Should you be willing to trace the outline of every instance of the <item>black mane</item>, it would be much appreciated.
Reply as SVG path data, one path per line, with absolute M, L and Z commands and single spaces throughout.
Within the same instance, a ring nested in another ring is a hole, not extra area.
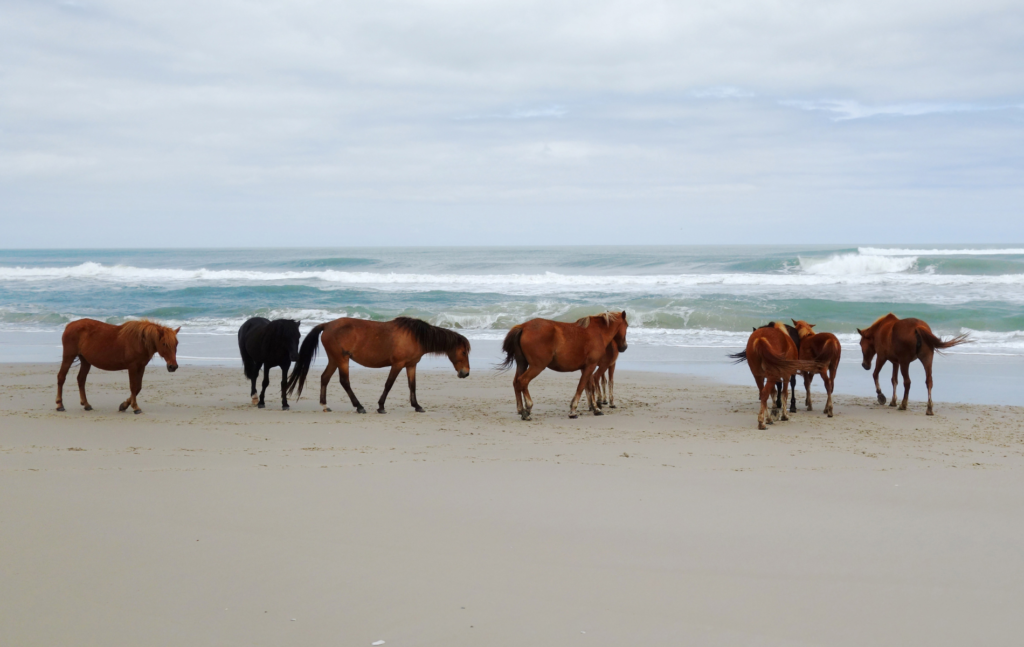
M 444 355 L 450 351 L 463 348 L 469 353 L 471 344 L 467 338 L 451 330 L 435 326 L 421 320 L 409 317 L 399 317 L 394 320 L 396 326 L 411 333 L 427 354 Z

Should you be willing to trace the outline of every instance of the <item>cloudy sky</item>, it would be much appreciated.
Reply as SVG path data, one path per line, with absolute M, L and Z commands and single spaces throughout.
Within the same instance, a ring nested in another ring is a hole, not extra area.
M 491 0 L 250 1 L 0 0 L 0 247 L 493 244 L 800 243 L 1024 242 L 1024 3 L 1018 0 L 707 1 Z

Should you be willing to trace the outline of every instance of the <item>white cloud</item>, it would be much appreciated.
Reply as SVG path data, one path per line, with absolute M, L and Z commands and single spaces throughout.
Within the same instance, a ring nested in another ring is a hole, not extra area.
M 998 105 L 994 106 L 966 103 L 906 103 L 886 105 L 866 105 L 850 100 L 780 100 L 781 105 L 809 111 L 825 111 L 833 114 L 836 121 L 867 118 L 877 116 L 904 116 L 909 117 L 945 113 L 985 112 L 989 111 L 1019 108 L 1021 106 L 1009 105 Z

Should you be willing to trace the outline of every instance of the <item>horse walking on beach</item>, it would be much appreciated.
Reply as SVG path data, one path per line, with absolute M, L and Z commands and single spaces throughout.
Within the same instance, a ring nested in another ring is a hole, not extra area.
M 320 402 L 325 412 L 331 411 L 326 402 L 327 386 L 336 370 L 340 371 L 340 382 L 358 413 L 367 413 L 353 392 L 349 380 L 349 360 L 370 368 L 391 367 L 390 372 L 378 404 L 377 413 L 386 414 L 384 406 L 388 394 L 401 370 L 406 369 L 412 407 L 418 412 L 423 412 L 416 398 L 416 366 L 424 354 L 446 355 L 461 378 L 467 377 L 470 371 L 469 354 L 471 349 L 469 340 L 454 331 L 432 325 L 416 318 L 399 317 L 391 321 L 381 322 L 347 318 L 342 318 L 314 327 L 303 341 L 295 368 L 288 382 L 288 394 L 297 388 L 300 396 L 310 367 L 321 339 L 328 359 L 328 364 L 321 376 Z
M 886 362 L 893 362 L 892 380 L 893 396 L 889 406 L 896 407 L 898 371 L 902 372 L 904 383 L 904 396 L 898 410 L 906 410 L 910 391 L 909 365 L 915 360 L 920 360 L 925 370 L 928 397 L 926 415 L 933 415 L 932 386 L 932 362 L 935 353 L 970 341 L 968 334 L 962 334 L 945 341 L 933 334 L 928 324 L 916 318 L 901 319 L 890 313 L 878 319 L 865 330 L 858 329 L 863 357 L 862 367 L 870 371 L 872 358 L 878 355 L 873 377 L 879 404 L 885 404 L 886 400 L 879 385 L 879 374 Z
M 828 417 L 833 417 L 833 395 L 834 381 L 841 356 L 841 346 L 837 337 L 831 333 L 817 333 L 813 330 L 814 325 L 801 320 L 792 320 L 800 338 L 799 357 L 803 360 L 809 360 L 826 363 L 827 371 L 822 369 L 819 373 L 825 385 L 827 396 L 827 400 L 824 410 Z M 806 394 L 805 404 L 808 411 L 812 411 L 811 384 L 815 373 L 804 371 L 803 375 Z
M 178 343 L 177 334 L 180 328 L 172 329 L 147 320 L 131 321 L 121 325 L 114 325 L 91 319 L 81 319 L 68 324 L 62 336 L 63 354 L 62 364 L 58 372 L 56 406 L 57 411 L 65 411 L 62 400 L 63 387 L 68 371 L 76 360 L 81 362 L 77 378 L 81 404 L 87 412 L 93 409 L 86 397 L 85 386 L 88 373 L 93 365 L 102 370 L 112 371 L 129 370 L 130 396 L 119 407 L 119 411 L 125 411 L 130 405 L 136 415 L 142 412 L 137 403 L 137 396 L 141 390 L 144 371 L 153 356 L 158 353 L 165 360 L 168 372 L 177 371 L 176 351 Z
M 784 389 L 781 379 L 775 383 L 775 387 L 772 391 L 772 397 L 775 402 L 774 409 L 781 409 L 784 405 L 782 394 Z M 789 406 L 789 412 L 794 414 L 797 410 L 795 397 L 796 381 L 796 375 L 790 377 L 790 384 L 791 402 Z M 789 335 L 799 350 L 800 346 L 800 339 L 796 329 L 788 324 L 782 324 Z M 734 359 L 736 364 L 746 362 L 746 350 L 737 353 L 728 355 L 729 358 Z M 760 327 L 754 326 L 751 331 L 756 331 L 760 328 L 776 328 L 776 322 L 770 322 Z
M 608 347 L 613 344 L 620 353 L 627 349 L 626 335 L 628 326 L 625 312 L 607 312 L 599 315 L 584 317 L 572 324 L 537 318 L 513 327 L 505 337 L 502 348 L 507 357 L 499 366 L 503 371 L 515 363 L 516 371 L 513 383 L 517 404 L 517 411 L 523 420 L 530 420 L 533 405 L 528 386 L 545 368 L 560 372 L 582 372 L 575 394 L 570 403 L 569 418 L 578 418 L 577 407 L 582 394 L 586 389 L 589 404 L 595 415 L 604 414 L 596 404 L 592 386 L 595 370 L 603 372 L 609 365 Z
M 279 319 L 272 321 L 262 317 L 253 317 L 244 322 L 238 332 L 238 340 L 245 376 L 251 380 L 251 402 L 261 408 L 265 408 L 265 393 L 270 382 L 269 371 L 272 367 L 280 367 L 282 371 L 282 410 L 288 410 L 287 392 L 288 374 L 292 362 L 298 360 L 298 350 L 301 337 L 299 329 L 300 322 L 288 319 Z M 257 399 L 256 383 L 262 366 L 264 377 L 261 390 Z
M 758 387 L 760 402 L 758 418 L 758 429 L 765 430 L 781 410 L 781 421 L 788 421 L 785 405 L 788 395 L 790 379 L 799 371 L 819 371 L 823 364 L 814 361 L 800 360 L 797 345 L 782 322 L 776 322 L 772 325 L 756 329 L 750 335 L 745 350 L 732 356 L 738 363 L 746 361 Z M 781 403 L 773 402 L 771 412 L 768 414 L 768 403 L 779 380 L 783 383 Z

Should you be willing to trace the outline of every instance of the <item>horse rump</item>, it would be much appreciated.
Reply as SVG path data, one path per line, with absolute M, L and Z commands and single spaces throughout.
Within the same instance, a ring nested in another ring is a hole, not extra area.
M 753 347 L 757 352 L 763 365 L 780 375 L 791 376 L 799 371 L 818 372 L 827 369 L 827 363 L 811 360 L 790 360 L 775 352 L 768 341 L 763 338 L 759 338 L 754 341 Z
M 522 325 L 512 327 L 503 341 L 502 350 L 506 355 L 504 360 L 496 365 L 497 370 L 502 371 L 507 371 L 515 363 L 519 364 L 524 370 L 528 365 L 525 356 L 522 351 L 520 341 L 523 330 Z

